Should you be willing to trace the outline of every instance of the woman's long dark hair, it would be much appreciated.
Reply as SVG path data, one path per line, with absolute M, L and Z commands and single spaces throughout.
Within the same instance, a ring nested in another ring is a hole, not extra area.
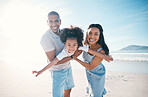
M 108 47 L 105 42 L 103 34 L 103 29 L 101 25 L 99 24 L 93 24 L 89 25 L 88 29 L 89 29 L 93 27 L 95 27 L 99 29 L 100 31 L 100 33 L 99 40 L 96 42 L 101 45 L 102 49 L 104 50 L 106 55 L 109 55 L 109 51 Z M 89 44 L 87 40 L 88 36 L 88 32 L 86 32 L 86 37 L 84 43 L 85 44 Z

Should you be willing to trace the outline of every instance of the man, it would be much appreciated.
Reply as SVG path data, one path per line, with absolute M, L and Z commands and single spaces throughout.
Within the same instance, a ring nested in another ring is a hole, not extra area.
M 73 79 L 72 72 L 69 60 L 71 60 L 71 57 L 67 57 L 58 62 L 58 65 L 53 66 L 50 70 L 52 75 L 53 81 L 53 97 L 70 97 L 70 93 L 72 88 L 74 87 L 74 83 Z M 60 33 L 60 29 L 61 21 L 60 17 L 58 13 L 54 11 L 52 11 L 48 14 L 48 18 L 47 22 L 50 29 L 43 35 L 41 40 L 41 44 L 46 54 L 49 61 L 51 61 L 61 52 L 64 47 L 64 45 L 60 40 L 60 36 L 59 38 Z

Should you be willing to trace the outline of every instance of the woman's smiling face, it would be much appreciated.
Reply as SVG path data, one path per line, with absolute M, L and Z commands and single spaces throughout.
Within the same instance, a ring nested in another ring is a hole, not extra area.
M 94 27 L 90 28 L 88 30 L 88 35 L 87 40 L 90 45 L 96 44 L 99 39 L 100 34 L 100 30 L 98 28 Z

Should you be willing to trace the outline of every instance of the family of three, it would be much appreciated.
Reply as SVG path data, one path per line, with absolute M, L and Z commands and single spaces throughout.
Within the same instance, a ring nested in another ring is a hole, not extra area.
M 69 61 L 71 60 L 75 60 L 79 63 L 86 68 L 86 74 L 89 85 L 90 85 L 89 90 L 89 96 L 92 97 L 103 97 L 103 95 L 107 93 L 104 87 L 105 81 L 105 68 L 103 64 L 101 63 L 104 58 L 108 62 L 113 60 L 113 59 L 109 54 L 109 50 L 106 44 L 105 43 L 103 33 L 103 29 L 101 25 L 99 24 L 90 24 L 87 30 L 85 40 L 83 39 L 83 32 L 84 32 L 81 28 L 72 26 L 69 28 L 65 28 L 61 30 L 60 29 L 61 21 L 60 17 L 58 13 L 54 11 L 52 11 L 48 14 L 48 18 L 47 22 L 49 27 L 49 30 L 43 35 L 41 40 L 41 44 L 47 56 L 49 64 L 39 71 L 33 71 L 31 72 L 36 74 L 36 77 L 48 69 L 51 71 L 52 78 L 53 80 L 52 87 L 52 91 L 53 97 L 70 97 L 70 94 L 71 90 L 74 86 L 73 76 L 72 73 L 72 69 Z M 83 60 L 81 60 L 77 58 L 82 52 L 83 54 Z M 83 41 L 84 40 L 84 44 L 82 43 Z

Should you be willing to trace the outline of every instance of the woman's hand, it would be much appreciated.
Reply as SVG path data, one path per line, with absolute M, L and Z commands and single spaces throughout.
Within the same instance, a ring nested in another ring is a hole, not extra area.
M 74 56 L 73 54 L 73 59 L 76 59 L 82 52 L 82 50 L 79 50 L 75 51 Z
M 41 71 L 32 71 L 32 74 L 37 73 L 36 76 L 36 77 L 41 74 Z

